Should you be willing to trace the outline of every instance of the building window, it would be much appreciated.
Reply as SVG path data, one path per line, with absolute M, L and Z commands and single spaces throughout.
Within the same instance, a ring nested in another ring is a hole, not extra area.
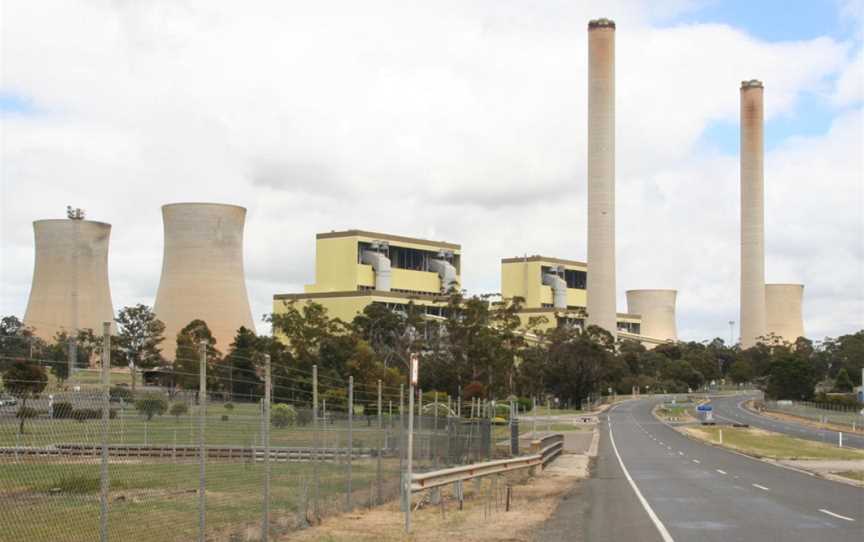
M 567 288 L 574 289 L 586 289 L 587 285 L 587 274 L 585 271 L 564 269 L 564 278 L 567 284 Z M 549 266 L 541 266 L 541 282 L 543 274 L 556 274 L 553 267 Z

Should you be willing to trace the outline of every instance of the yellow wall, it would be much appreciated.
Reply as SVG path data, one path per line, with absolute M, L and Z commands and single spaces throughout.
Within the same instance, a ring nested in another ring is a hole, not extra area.
M 546 304 L 553 304 L 553 297 L 551 287 L 542 284 L 541 271 L 543 266 L 555 267 L 562 264 L 558 262 L 538 260 L 533 261 L 529 260 L 524 262 L 512 262 L 502 263 L 501 272 L 501 289 L 502 297 L 509 299 L 518 296 L 523 297 L 525 301 L 524 306 L 528 308 L 539 308 Z M 582 307 L 587 306 L 586 290 L 568 288 L 568 306 L 577 306 Z M 565 268 L 571 270 L 586 271 L 585 267 L 581 266 L 564 264 Z

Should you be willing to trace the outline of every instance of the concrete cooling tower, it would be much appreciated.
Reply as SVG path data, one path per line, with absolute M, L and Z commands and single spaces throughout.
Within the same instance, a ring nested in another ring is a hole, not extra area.
M 587 319 L 589 324 L 598 325 L 616 336 L 617 328 L 615 245 L 615 23 L 607 19 L 590 20 L 588 27 L 589 44 L 588 135 L 588 188 L 587 192 L 588 206 L 587 226 L 588 230 L 587 251 L 588 276 L 587 285 Z
M 772 333 L 789 343 L 794 343 L 798 337 L 804 337 L 804 331 L 802 309 L 802 302 L 804 286 L 800 284 L 767 284 L 765 289 L 766 307 L 766 327 L 767 333 Z
M 37 220 L 33 223 L 35 238 L 35 263 L 32 285 L 24 320 L 25 325 L 32 327 L 38 337 L 50 341 L 58 331 L 63 331 L 72 334 L 78 329 L 92 329 L 98 336 L 101 332 L 103 322 L 112 322 L 114 318 L 108 275 L 108 253 L 111 225 L 106 223 L 76 219 Z
M 741 228 L 740 322 L 742 347 L 747 348 L 754 345 L 758 337 L 766 335 L 764 219 L 764 188 L 763 165 L 764 152 L 763 135 L 763 85 L 759 80 L 742 81 L 740 92 L 740 138 Z
M 639 290 L 630 290 L 626 292 L 627 297 L 628 313 L 641 315 L 641 322 L 640 335 L 663 340 L 677 340 L 676 311 L 676 303 L 677 291 L 670 289 L 643 289 Z
M 155 315 L 165 323 L 163 354 L 168 360 L 174 358 L 177 333 L 194 319 L 205 321 L 217 342 L 216 346 L 223 354 L 227 353 L 240 326 L 255 330 L 246 288 L 243 261 L 243 237 L 246 209 L 240 206 L 206 203 L 177 203 L 163 206 L 164 244 L 162 272 L 154 308 Z

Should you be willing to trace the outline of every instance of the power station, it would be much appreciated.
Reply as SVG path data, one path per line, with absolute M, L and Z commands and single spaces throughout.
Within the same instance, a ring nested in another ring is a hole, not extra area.
M 216 341 L 216 348 L 226 354 L 240 326 L 255 330 L 246 288 L 243 260 L 243 239 L 246 209 L 240 206 L 210 203 L 176 203 L 162 206 L 164 241 L 162 272 L 154 306 L 155 315 L 165 324 L 163 355 L 170 359 L 174 358 L 177 333 L 194 319 L 205 320 Z
M 615 231 L 615 22 L 604 18 L 588 22 L 587 203 L 587 262 L 536 255 L 501 259 L 501 292 L 504 299 L 523 298 L 520 318 L 524 324 L 541 315 L 548 325 L 596 325 L 616 336 L 638 340 L 649 346 L 678 339 L 676 316 L 677 291 L 669 289 L 636 289 L 626 291 L 628 313 L 617 313 Z M 161 276 L 153 310 L 166 327 L 162 354 L 173 359 L 177 332 L 196 318 L 207 322 L 220 350 L 226 354 L 240 326 L 255 330 L 245 283 L 243 248 L 246 208 L 214 203 L 178 203 L 163 205 L 164 247 Z M 332 315 L 347 321 L 373 302 L 399 310 L 412 302 L 430 317 L 442 316 L 448 292 L 462 287 L 462 257 L 460 244 L 358 230 L 321 233 L 316 236 L 315 282 L 299 293 L 273 295 L 273 312 L 280 313 L 291 301 L 322 303 Z M 110 224 L 83 220 L 83 212 L 70 210 L 68 220 L 41 220 L 34 222 L 36 253 L 32 287 L 24 320 L 41 337 L 50 341 L 58 331 L 97 330 L 113 317 L 107 267 Z M 764 157 L 764 86 L 759 80 L 747 80 L 740 86 L 740 342 L 745 349 L 771 333 L 791 343 L 804 334 L 801 284 L 765 284 Z
M 38 220 L 33 222 L 35 245 L 35 260 L 31 291 L 24 318 L 24 324 L 34 329 L 35 335 L 47 341 L 52 340 L 57 332 L 62 332 L 74 337 L 78 330 L 90 329 L 99 334 L 103 322 L 112 321 L 114 317 L 108 275 L 108 254 L 111 225 L 107 223 L 85 220 L 83 210 L 69 208 L 67 219 Z

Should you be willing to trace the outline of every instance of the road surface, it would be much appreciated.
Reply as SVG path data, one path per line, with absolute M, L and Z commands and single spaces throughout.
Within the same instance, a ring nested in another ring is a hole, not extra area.
M 656 400 L 647 399 L 623 403 L 611 409 L 601 422 L 602 433 L 598 459 L 592 478 L 579 486 L 571 497 L 563 501 L 545 530 L 538 534 L 538 540 L 633 541 L 660 542 L 679 541 L 848 541 L 861 542 L 864 538 L 864 489 L 822 479 L 769 464 L 687 438 L 654 418 L 650 412 Z
M 838 444 L 838 432 L 829 430 L 817 429 L 807 425 L 798 423 L 778 420 L 758 415 L 744 409 L 743 402 L 754 398 L 747 396 L 733 396 L 729 397 L 711 397 L 711 404 L 714 409 L 714 415 L 720 422 L 745 423 L 758 428 L 785 434 L 799 438 L 834 444 Z M 844 432 L 843 437 L 844 446 L 864 449 L 864 437 Z

